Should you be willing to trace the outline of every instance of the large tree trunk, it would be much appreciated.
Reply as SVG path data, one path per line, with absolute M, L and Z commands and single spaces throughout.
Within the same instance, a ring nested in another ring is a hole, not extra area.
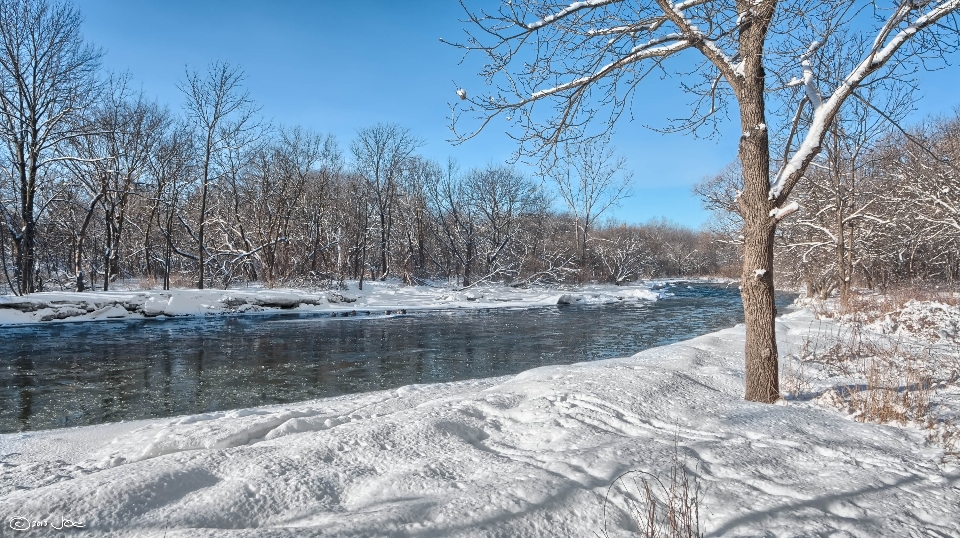
M 744 244 L 741 292 L 744 309 L 746 330 L 745 353 L 745 398 L 750 401 L 772 403 L 779 399 L 779 372 L 775 325 L 776 311 L 774 297 L 773 260 L 776 219 L 769 212 L 776 206 L 770 199 L 770 184 L 769 137 L 766 129 L 765 106 L 765 74 L 762 60 L 764 39 L 772 12 L 761 14 L 750 24 L 746 25 L 740 35 L 741 49 L 744 60 L 743 79 L 738 92 L 743 136 L 740 141 L 739 152 L 743 172 L 744 190 L 738 199 L 744 221 Z
M 776 314 L 773 275 L 773 251 L 775 226 L 769 222 L 775 219 L 756 211 L 753 215 L 746 215 L 743 274 L 742 279 L 742 296 L 746 326 L 745 360 L 746 366 L 746 400 L 771 403 L 779 399 L 779 378 L 778 355 L 775 331 L 775 318 Z M 748 202 L 744 205 L 754 205 Z

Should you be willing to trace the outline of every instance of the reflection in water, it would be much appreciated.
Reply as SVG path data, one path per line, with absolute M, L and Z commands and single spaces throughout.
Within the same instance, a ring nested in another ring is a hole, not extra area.
M 674 295 L 654 303 L 462 311 L 437 311 L 390 317 L 348 318 L 302 315 L 46 325 L 2 329 L 4 343 L 0 358 L 0 433 L 169 416 L 294 401 L 403 386 L 511 374 L 542 365 L 562 364 L 628 355 L 647 348 L 679 341 L 743 321 L 738 288 L 717 286 L 683 287 L 666 290 Z M 781 306 L 793 299 L 784 295 Z

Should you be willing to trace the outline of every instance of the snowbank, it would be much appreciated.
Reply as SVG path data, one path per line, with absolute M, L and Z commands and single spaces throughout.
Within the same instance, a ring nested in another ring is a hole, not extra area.
M 312 293 L 304 290 L 284 289 L 236 290 L 160 290 L 93 292 L 44 292 L 22 297 L 0 295 L 0 326 L 46 322 L 74 322 L 185 316 L 231 315 L 286 311 L 294 312 L 336 313 L 358 311 L 382 312 L 387 311 L 448 308 L 532 307 L 562 303 L 604 304 L 622 301 L 657 300 L 659 293 L 645 286 L 619 287 L 608 285 L 589 285 L 580 287 L 572 294 L 555 289 L 539 287 L 517 288 L 495 285 L 459 290 L 437 286 L 403 286 L 394 281 L 364 283 L 364 290 L 359 290 L 356 283 L 349 284 L 347 290 Z
M 923 338 L 930 341 L 942 341 L 955 342 L 960 334 L 960 307 L 939 302 L 910 300 L 902 308 L 886 314 L 882 318 L 868 325 L 868 329 L 879 333 Z
M 176 418 L 0 436 L 0 515 L 9 534 L 8 521 L 61 523 L 63 517 L 83 526 L 70 534 L 104 536 L 593 536 L 603 528 L 607 487 L 624 471 L 641 470 L 666 479 L 676 450 L 706 487 L 700 513 L 709 536 L 960 536 L 960 470 L 939 463 L 943 450 L 926 444 L 919 429 L 860 423 L 810 400 L 767 406 L 743 401 L 743 327 L 736 327 L 621 359 L 534 369 L 516 376 L 420 386 L 285 405 Z M 777 325 L 783 354 L 793 353 L 820 323 L 803 311 L 782 317 Z M 611 499 L 605 520 L 610 536 L 635 536 L 621 500 Z

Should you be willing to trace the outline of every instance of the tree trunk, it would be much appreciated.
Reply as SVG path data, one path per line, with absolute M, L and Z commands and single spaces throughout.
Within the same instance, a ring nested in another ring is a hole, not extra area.
M 763 44 L 769 18 L 759 16 L 742 30 L 740 38 L 744 66 L 742 82 L 739 86 L 738 97 L 743 135 L 740 140 L 739 153 L 743 171 L 744 189 L 738 200 L 744 220 L 744 247 L 741 291 L 744 309 L 746 330 L 745 353 L 745 398 L 750 401 L 772 403 L 779 399 L 779 374 L 775 324 L 776 311 L 774 297 L 773 261 L 776 220 L 769 212 L 775 207 L 770 198 L 770 184 L 769 139 L 765 120 Z
M 204 251 L 204 241 L 205 219 L 208 184 L 206 177 L 207 173 L 205 169 L 204 176 L 204 180 L 201 189 L 201 201 L 198 231 L 198 250 L 199 272 L 198 289 L 204 289 L 204 270 L 205 266 Z
M 776 314 L 773 275 L 773 251 L 775 226 L 766 221 L 774 221 L 768 215 L 757 212 L 753 215 L 746 215 L 742 293 L 746 327 L 745 359 L 746 367 L 746 400 L 771 403 L 779 399 L 779 380 L 778 355 L 775 331 L 775 318 Z
M 580 251 L 580 282 L 581 284 L 585 283 L 588 279 L 587 245 L 587 238 L 589 222 L 588 217 L 585 216 L 584 220 L 582 238 L 581 236 Z
M 34 275 L 36 270 L 35 255 L 35 225 L 31 215 L 24 225 L 22 235 L 20 239 L 17 243 L 18 248 L 19 262 L 18 266 L 20 285 L 20 291 L 21 295 L 29 294 L 38 291 L 35 287 Z
M 33 163 L 26 163 L 25 158 L 20 165 L 21 201 L 21 217 L 23 224 L 21 235 L 15 242 L 17 249 L 17 266 L 19 277 L 20 295 L 36 292 L 34 279 L 36 250 L 35 241 L 36 233 L 35 214 L 34 216 L 37 166 Z

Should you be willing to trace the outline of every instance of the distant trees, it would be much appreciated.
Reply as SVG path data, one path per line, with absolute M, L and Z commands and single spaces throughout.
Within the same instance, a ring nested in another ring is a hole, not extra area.
M 625 159 L 615 154 L 614 150 L 606 145 L 603 138 L 582 143 L 568 143 L 563 145 L 562 155 L 548 167 L 550 176 L 555 182 L 559 195 L 575 218 L 579 235 L 578 243 L 580 248 L 581 279 L 586 278 L 587 252 L 590 231 L 596 220 L 630 194 L 630 186 L 632 175 L 625 170 Z
M 499 163 L 461 171 L 454 163 L 439 164 L 418 153 L 423 142 L 404 126 L 384 122 L 359 129 L 343 146 L 335 138 L 296 126 L 271 126 L 260 118 L 239 66 L 214 61 L 202 72 L 188 70 L 179 85 L 185 104 L 172 111 L 145 98 L 128 76 L 99 72 L 100 51 L 82 41 L 79 13 L 67 4 L 43 0 L 0 1 L 0 136 L 4 142 L 0 194 L 0 292 L 21 294 L 54 289 L 112 289 L 119 279 L 138 279 L 143 286 L 174 287 L 232 286 L 253 280 L 269 286 L 336 286 L 344 280 L 395 277 L 411 283 L 440 278 L 465 288 L 493 280 L 521 286 L 542 282 L 600 281 L 621 284 L 645 277 L 711 273 L 723 269 L 704 247 L 714 236 L 664 222 L 630 225 L 600 220 L 627 192 L 629 178 L 623 160 L 602 144 L 570 145 L 550 176 Z M 556 189 L 564 206 L 549 197 Z
M 394 228 L 396 203 L 403 174 L 409 170 L 413 154 L 423 143 L 409 131 L 395 124 L 381 124 L 358 130 L 357 136 L 350 146 L 357 174 L 364 180 L 376 220 L 379 252 L 378 278 L 383 279 L 390 273 L 391 241 Z
M 448 252 L 438 262 L 447 274 L 462 274 L 464 286 L 491 279 L 512 279 L 523 274 L 523 265 L 532 245 L 526 243 L 522 231 L 536 215 L 547 213 L 546 203 L 537 185 L 512 168 L 501 165 L 489 165 L 485 168 L 472 170 L 465 175 L 458 175 L 455 165 L 448 163 L 447 169 L 433 174 L 426 190 L 428 203 L 433 213 L 437 240 Z
M 542 282 L 578 282 L 586 280 L 624 284 L 641 278 L 713 274 L 723 270 L 712 253 L 713 236 L 659 220 L 637 226 L 591 219 L 584 245 L 584 219 L 554 208 L 542 184 L 511 166 L 497 164 L 461 171 L 454 163 L 440 164 L 423 157 L 401 142 L 414 138 L 400 126 L 388 126 L 386 140 L 401 144 L 368 144 L 377 151 L 361 151 L 381 126 L 360 130 L 347 158 L 336 139 L 299 128 L 261 128 L 255 141 L 224 145 L 211 159 L 208 189 L 202 190 L 205 138 L 192 126 L 117 84 L 88 112 L 82 132 L 67 144 L 72 161 L 57 167 L 51 185 L 58 193 L 37 229 L 43 239 L 43 289 L 111 288 L 116 278 L 139 278 L 163 288 L 196 285 L 201 259 L 197 254 L 200 211 L 205 197 L 203 253 L 205 285 L 230 286 L 254 280 L 268 285 L 329 286 L 348 279 L 398 277 L 409 283 L 441 278 L 465 288 L 484 282 L 504 282 L 519 286 Z
M 196 258 L 199 275 L 197 287 L 203 290 L 207 255 L 205 238 L 208 213 L 208 194 L 212 183 L 219 183 L 228 172 L 232 160 L 244 157 L 236 155 L 256 137 L 255 109 L 248 92 L 242 89 L 243 71 L 237 66 L 217 61 L 210 65 L 204 76 L 195 71 L 187 73 L 186 81 L 179 86 L 187 98 L 185 108 L 187 122 L 193 126 L 197 144 L 198 175 L 196 179 L 198 192 L 195 222 L 196 231 L 192 226 L 186 225 L 196 244 Z
M 802 210 L 780 223 L 776 246 L 782 281 L 803 284 L 809 296 L 826 298 L 836 291 L 842 300 L 847 300 L 852 285 L 881 289 L 893 284 L 923 281 L 955 284 L 960 276 L 957 251 L 960 246 L 960 187 L 957 163 L 960 158 L 960 115 L 929 119 L 917 126 L 903 130 L 878 121 L 869 108 L 850 107 L 856 114 L 845 117 L 828 136 L 824 150 L 813 163 L 806 181 L 794 191 Z M 740 224 L 733 201 L 741 185 L 738 175 L 726 171 L 699 184 L 695 190 L 718 216 L 714 228 L 723 241 L 736 242 Z
M 65 152 L 65 144 L 80 135 L 83 115 L 95 100 L 97 89 L 97 71 L 102 52 L 82 40 L 80 14 L 68 4 L 42 0 L 11 0 L 0 2 L 0 125 L 5 151 L 3 188 L 6 194 L 0 201 L 4 227 L 13 241 L 14 275 L 6 278 L 18 293 L 31 293 L 39 288 L 37 269 L 37 239 L 39 220 L 55 195 L 52 167 L 74 158 Z
M 87 208 L 86 225 L 92 212 L 99 206 L 103 225 L 102 265 L 104 273 L 103 290 L 108 290 L 111 276 L 119 274 L 119 263 L 131 199 L 139 193 L 143 177 L 147 175 L 151 156 L 159 143 L 169 121 L 169 114 L 155 104 L 145 101 L 142 95 L 131 96 L 127 76 L 109 80 L 105 91 L 97 104 L 92 107 L 80 132 L 70 140 L 69 149 L 73 159 L 64 160 L 72 176 L 71 182 L 74 187 L 86 190 L 88 200 L 93 199 L 95 203 Z M 76 262 L 77 288 L 83 290 L 82 270 Z M 86 228 L 84 224 L 77 235 L 77 245 L 81 250 Z M 82 258 L 82 253 L 78 252 L 75 258 Z

